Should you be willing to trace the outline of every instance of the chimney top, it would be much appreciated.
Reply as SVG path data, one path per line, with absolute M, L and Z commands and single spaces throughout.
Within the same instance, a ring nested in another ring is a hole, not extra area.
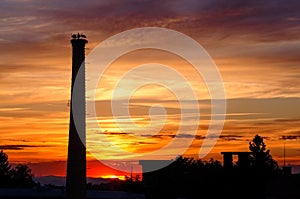
M 82 33 L 81 34 L 79 33 L 75 34 L 73 34 L 71 35 L 72 39 L 86 39 L 86 35 Z

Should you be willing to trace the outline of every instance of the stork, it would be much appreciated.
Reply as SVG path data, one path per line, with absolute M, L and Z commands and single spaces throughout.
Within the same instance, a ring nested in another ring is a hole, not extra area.
M 72 38 L 75 39 L 76 39 L 76 34 L 72 34 Z

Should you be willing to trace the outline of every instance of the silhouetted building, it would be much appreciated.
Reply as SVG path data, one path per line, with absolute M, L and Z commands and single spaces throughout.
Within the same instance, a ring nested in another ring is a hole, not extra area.
M 283 175 L 284 175 L 288 176 L 292 174 L 292 167 L 290 166 L 283 166 L 282 169 Z
M 233 167 L 233 155 L 237 155 L 238 157 L 238 163 L 240 168 L 248 168 L 250 164 L 250 158 L 251 152 L 221 152 L 221 153 L 223 156 L 223 166 L 225 169 L 229 169 Z
M 85 135 L 85 128 L 86 124 L 85 117 L 86 110 L 85 109 L 85 67 L 84 63 L 85 57 L 85 45 L 87 42 L 84 35 L 80 34 L 74 34 L 71 39 L 72 47 L 72 80 L 71 91 L 70 114 L 69 134 L 68 153 L 67 167 L 66 186 L 66 194 L 67 198 L 72 199 L 82 199 L 86 198 L 86 158 Z M 75 123 L 75 119 L 73 114 L 76 114 L 76 126 Z M 76 78 L 76 88 L 74 86 Z
M 140 160 L 138 164 L 142 165 L 143 181 L 143 185 L 145 192 L 145 198 L 148 199 L 167 199 L 172 198 L 170 193 L 176 193 L 173 191 L 168 189 L 168 185 L 172 185 L 172 183 L 166 175 L 169 172 L 165 172 L 168 170 L 168 165 L 175 161 L 171 160 Z M 158 170 L 155 169 L 160 169 Z

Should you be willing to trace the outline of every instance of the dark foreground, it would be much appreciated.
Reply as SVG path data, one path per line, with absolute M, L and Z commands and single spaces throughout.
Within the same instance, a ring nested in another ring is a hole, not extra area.
M 0 198 L 3 199 L 42 199 L 46 198 L 53 199 L 65 199 L 65 195 L 63 191 L 64 190 L 56 189 L 38 188 L 40 189 L 0 189 Z M 87 194 L 87 199 L 145 199 L 144 195 L 140 194 L 128 193 L 120 191 L 88 191 Z

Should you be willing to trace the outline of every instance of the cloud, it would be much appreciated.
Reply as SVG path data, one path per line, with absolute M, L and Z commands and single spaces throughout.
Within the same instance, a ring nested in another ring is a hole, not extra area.
M 13 98 L 18 98 L 19 95 L 13 96 L 15 95 L 12 95 L 2 98 L 3 102 L 3 107 L 0 107 L 0 113 L 4 116 L 10 118 L 8 117 L 19 118 L 31 118 L 29 117 L 36 118 L 44 118 L 48 116 L 53 116 L 53 119 L 57 119 L 64 114 L 62 114 L 67 107 L 67 100 L 65 101 L 51 101 L 39 102 L 17 103 L 17 107 L 10 105 L 11 103 L 14 99 L 10 99 Z M 7 99 L 7 106 L 5 106 L 4 103 Z
M 143 137 L 147 137 L 158 138 L 163 139 L 167 137 L 172 138 L 180 138 L 184 139 L 189 138 L 195 138 L 197 140 L 202 140 L 206 138 L 206 136 L 199 135 L 187 134 L 181 134 L 177 135 L 173 134 L 163 134 L 155 135 L 151 136 L 151 135 L 144 134 Z M 241 135 L 221 135 L 217 137 L 221 138 L 220 139 L 228 141 L 237 140 L 244 137 Z M 216 138 L 213 136 L 209 136 L 209 138 Z
M 156 144 L 160 144 L 156 142 L 148 142 L 144 141 L 141 141 L 137 142 L 131 143 L 131 145 L 138 145 L 136 146 L 143 145 L 147 145 L 152 144 L 150 145 Z
M 1 10 L 3 17 L 10 18 L 14 12 L 14 18 L 10 19 L 10 24 L 19 25 L 36 25 L 37 28 L 32 31 L 37 31 L 42 24 L 46 24 L 43 29 L 51 29 L 51 25 L 60 29 L 71 30 L 77 27 L 81 29 L 90 31 L 95 29 L 111 33 L 118 32 L 127 29 L 142 26 L 156 26 L 172 28 L 196 35 L 196 34 L 205 35 L 212 33 L 213 38 L 217 33 L 220 40 L 233 36 L 254 35 L 257 40 L 265 41 L 286 39 L 291 40 L 299 38 L 295 26 L 299 24 L 300 15 L 298 11 L 299 2 L 294 0 L 289 0 L 284 2 L 268 1 L 263 1 L 259 3 L 251 1 L 233 1 L 229 2 L 224 0 L 208 1 L 160 1 L 158 2 L 149 0 L 139 1 L 132 1 L 128 0 L 120 1 L 116 0 L 112 1 L 103 1 L 73 2 L 67 1 L 63 2 L 59 1 L 42 2 L 36 1 L 28 1 L 23 3 L 6 1 L 2 2 Z M 18 17 L 24 18 L 20 23 Z
M 39 147 L 37 148 L 41 147 L 45 147 L 45 146 L 29 145 L 0 145 L 0 149 L 3 150 L 23 150 L 25 148 L 32 148 Z
M 296 119 L 289 119 L 292 118 L 296 118 L 300 116 L 297 108 L 300 103 L 300 98 L 283 98 L 243 98 L 227 99 L 227 118 L 225 119 L 232 120 L 256 120 L 256 124 L 261 124 L 258 120 L 265 119 L 272 119 L 276 122 L 286 122 L 290 121 L 297 122 L 300 120 Z M 159 104 L 166 108 L 168 116 L 180 117 L 180 107 L 173 107 L 172 108 L 173 104 L 179 103 L 175 100 L 168 100 L 155 98 L 149 99 L 140 98 L 140 99 L 131 100 L 129 105 L 125 104 L 124 108 L 129 108 L 133 117 L 138 117 L 149 116 L 149 110 L 153 104 Z M 104 117 L 109 117 L 113 115 L 110 109 L 111 105 L 111 100 L 96 100 L 96 105 L 99 109 L 99 114 Z M 210 99 L 206 100 L 199 100 L 198 103 L 200 106 L 202 119 L 209 120 L 210 118 L 210 111 L 209 107 Z M 187 104 L 191 103 L 188 99 L 181 102 Z M 194 113 L 194 111 L 188 109 L 184 111 L 186 112 Z M 124 101 L 120 100 L 119 104 L 123 104 Z M 194 119 L 192 114 L 190 119 Z M 265 120 L 263 124 L 267 124 Z M 135 108 L 132 111 L 131 108 Z
M 245 136 L 237 135 L 220 135 L 220 137 L 218 138 L 222 139 L 226 141 L 230 141 L 239 140 Z
M 118 135 L 116 136 L 121 135 L 128 135 L 132 133 L 118 132 L 111 132 L 105 131 L 104 134 L 107 135 Z
M 298 133 L 299 135 L 284 135 L 279 138 L 281 140 L 296 140 L 300 139 L 300 130 Z

